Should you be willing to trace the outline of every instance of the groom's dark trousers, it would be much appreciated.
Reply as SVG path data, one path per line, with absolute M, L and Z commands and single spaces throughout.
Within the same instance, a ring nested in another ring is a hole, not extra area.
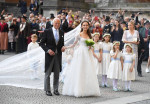
M 58 63 L 59 59 L 58 60 L 58 56 L 56 53 L 55 56 L 53 58 L 49 68 L 45 73 L 44 84 L 44 90 L 47 91 L 51 91 L 50 88 L 50 76 L 53 69 L 54 74 L 53 85 L 54 90 L 58 90 L 59 81 L 59 77 L 60 67 Z

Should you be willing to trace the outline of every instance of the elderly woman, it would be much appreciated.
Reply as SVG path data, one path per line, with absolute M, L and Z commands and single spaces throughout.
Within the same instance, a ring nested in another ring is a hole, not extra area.
M 102 40 L 103 29 L 100 27 L 100 23 L 98 22 L 97 22 L 94 24 L 95 26 L 94 30 L 93 28 L 93 33 L 98 32 L 100 35 L 100 40 Z
M 6 22 L 5 24 L 5 20 L 4 17 L 1 17 L 0 28 L 0 54 L 4 54 L 4 51 L 7 50 L 8 46 L 8 26 Z
M 135 31 L 134 22 L 129 22 L 128 25 L 128 29 L 130 30 L 125 30 L 123 36 L 122 41 L 124 42 L 122 43 L 127 43 L 131 44 L 133 48 L 133 52 L 136 56 L 135 63 L 135 70 L 137 70 L 138 55 L 138 45 L 140 42 L 139 33 L 136 29 Z

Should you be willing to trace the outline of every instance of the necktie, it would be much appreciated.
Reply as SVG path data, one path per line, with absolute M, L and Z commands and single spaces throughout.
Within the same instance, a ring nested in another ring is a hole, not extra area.
M 56 29 L 55 32 L 55 37 L 56 43 L 58 43 L 59 37 Z

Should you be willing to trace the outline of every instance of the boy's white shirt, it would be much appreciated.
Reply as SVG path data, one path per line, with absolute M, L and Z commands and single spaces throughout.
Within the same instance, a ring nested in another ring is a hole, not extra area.
M 28 50 L 32 50 L 39 47 L 39 45 L 36 41 L 35 43 L 31 42 L 28 44 L 28 49 L 26 50 L 30 51 Z

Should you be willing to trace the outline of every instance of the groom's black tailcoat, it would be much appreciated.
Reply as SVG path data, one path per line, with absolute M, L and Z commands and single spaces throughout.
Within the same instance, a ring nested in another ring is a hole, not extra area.
M 50 49 L 55 52 L 56 52 L 57 49 L 58 60 L 59 60 L 58 64 L 60 67 L 60 72 L 62 67 L 61 66 L 62 61 L 61 63 L 62 59 L 62 54 L 61 49 L 64 45 L 64 32 L 59 29 L 59 40 L 57 44 L 56 44 L 54 35 L 52 29 L 53 28 L 50 28 L 45 30 L 40 42 L 40 45 L 45 52 L 45 73 L 49 68 L 51 63 L 54 57 L 55 56 L 50 56 L 48 52 L 49 48 Z M 52 72 L 54 70 L 53 68 Z

